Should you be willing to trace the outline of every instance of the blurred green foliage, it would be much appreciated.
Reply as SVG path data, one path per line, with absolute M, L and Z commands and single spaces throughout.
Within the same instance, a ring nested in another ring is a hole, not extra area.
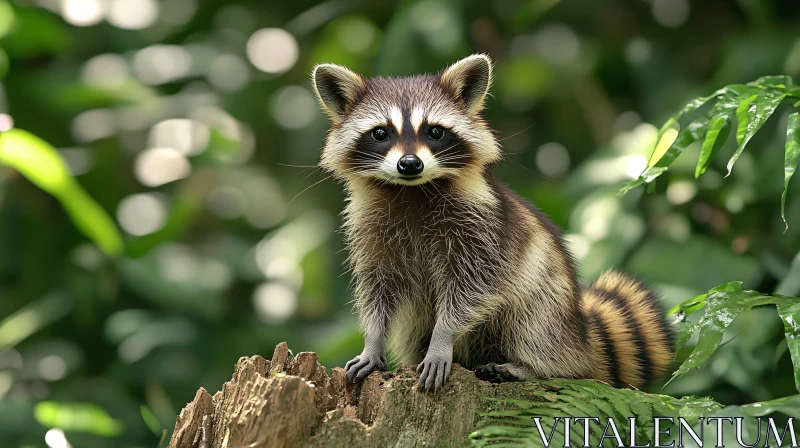
M 268 354 L 283 339 L 296 351 L 316 351 L 325 366 L 341 365 L 362 347 L 350 301 L 339 227 L 342 189 L 315 169 L 327 124 L 308 86 L 309 69 L 321 61 L 345 64 L 367 75 L 399 75 L 436 70 L 472 52 L 486 52 L 496 60 L 496 81 L 486 114 L 508 154 L 494 174 L 537 204 L 563 228 L 586 282 L 613 265 L 649 280 L 672 307 L 717 285 L 739 280 L 748 289 L 794 297 L 800 292 L 800 184 L 779 175 L 791 151 L 796 160 L 798 136 L 786 135 L 793 103 L 780 105 L 747 144 L 728 179 L 726 162 L 736 153 L 738 131 L 707 145 L 703 176 L 695 180 L 706 128 L 695 125 L 693 134 L 675 133 L 684 157 L 674 158 L 647 196 L 641 188 L 618 198 L 618 189 L 648 168 L 647 151 L 659 147 L 659 126 L 693 98 L 768 75 L 800 76 L 800 3 L 790 0 L 749 1 L 627 0 L 368 1 L 348 0 L 278 2 L 195 0 L 0 0 L 0 145 L 19 137 L 31 144 L 34 169 L 0 149 L 0 307 L 0 438 L 6 446 L 58 446 L 64 436 L 73 447 L 153 447 L 199 386 L 217 391 L 240 355 Z M 676 379 L 663 391 L 673 396 L 706 395 L 725 406 L 772 400 L 795 393 L 789 349 L 775 307 L 757 307 L 733 321 L 709 363 Z M 59 176 L 36 177 L 43 166 L 55 167 Z M 779 211 L 786 181 L 786 231 Z M 697 343 L 690 339 L 679 357 L 683 360 Z

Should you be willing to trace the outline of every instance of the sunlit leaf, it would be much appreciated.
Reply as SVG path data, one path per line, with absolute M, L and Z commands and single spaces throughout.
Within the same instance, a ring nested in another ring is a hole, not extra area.
M 788 229 L 788 224 L 785 217 L 785 204 L 789 183 L 796 169 L 800 155 L 800 113 L 796 112 L 789 116 L 785 149 L 784 174 L 784 188 L 781 199 L 781 216 Z
M 713 109 L 711 118 L 708 126 L 695 172 L 695 178 L 703 174 L 714 159 L 719 150 L 726 141 L 730 131 L 731 123 L 731 115 L 737 106 L 736 99 L 728 96 L 723 96 Z
M 0 38 L 2 38 L 8 34 L 11 30 L 13 26 L 15 21 L 15 17 L 14 10 L 9 2 L 5 0 L 0 0 Z M 2 74 L 0 71 L 0 77 Z
M 708 117 L 700 117 L 681 130 L 671 145 L 657 161 L 637 178 L 624 185 L 620 190 L 620 194 L 624 194 L 631 189 L 646 183 L 650 183 L 667 170 L 677 157 L 690 145 L 700 139 L 708 125 Z
M 113 418 L 101 407 L 90 403 L 68 403 L 53 401 L 44 401 L 37 404 L 34 409 L 34 417 L 43 426 L 51 428 L 59 428 L 65 431 L 83 432 L 99 436 L 112 437 L 122 435 L 125 429 L 123 423 Z
M 59 200 L 78 229 L 97 244 L 105 252 L 110 255 L 120 255 L 123 249 L 123 241 L 115 223 L 100 205 L 95 202 L 73 177 L 61 155 L 49 144 L 32 134 L 19 129 L 13 129 L 0 135 L 0 163 L 13 167 L 33 183 Z
M 737 149 L 727 165 L 728 172 L 726 176 L 730 175 L 734 165 L 742 153 L 746 145 L 755 134 L 763 125 L 785 98 L 785 94 L 769 95 L 761 97 L 756 96 L 746 99 L 738 106 L 736 114 L 738 122 L 737 133 Z

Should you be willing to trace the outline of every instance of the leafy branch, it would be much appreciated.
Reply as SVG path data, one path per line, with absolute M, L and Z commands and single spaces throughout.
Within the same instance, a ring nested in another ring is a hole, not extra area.
M 800 299 L 777 294 L 770 295 L 750 290 L 742 290 L 740 282 L 730 282 L 711 289 L 706 293 L 686 301 L 670 310 L 669 314 L 677 315 L 679 321 L 683 321 L 690 315 L 705 308 L 704 316 L 695 324 L 684 324 L 678 336 L 677 346 L 678 350 L 685 345 L 692 335 L 699 332 L 698 342 L 689 356 L 674 374 L 670 381 L 705 363 L 719 346 L 725 331 L 737 316 L 757 306 L 768 305 L 775 305 L 784 326 L 784 330 L 793 364 L 796 389 L 800 392 Z
M 736 123 L 735 135 L 737 147 L 727 164 L 726 177 L 730 175 L 735 164 L 752 138 L 775 111 L 780 104 L 787 100 L 795 101 L 794 107 L 800 106 L 800 86 L 794 84 L 789 76 L 766 76 L 746 84 L 733 84 L 718 90 L 711 95 L 694 99 L 668 120 L 659 130 L 645 170 L 636 178 L 621 187 L 620 194 L 624 194 L 637 186 L 648 185 L 648 191 L 652 191 L 655 179 L 665 172 L 685 149 L 695 142 L 702 142 L 700 155 L 695 170 L 695 178 L 703 174 L 718 155 L 719 151 L 729 136 L 735 117 Z M 790 115 L 787 130 L 784 163 L 784 188 L 781 201 L 781 216 L 785 224 L 785 201 L 790 179 L 794 173 L 800 157 L 800 111 Z M 711 109 L 696 118 L 696 111 L 713 100 L 717 101 Z M 694 118 L 682 128 L 681 122 Z

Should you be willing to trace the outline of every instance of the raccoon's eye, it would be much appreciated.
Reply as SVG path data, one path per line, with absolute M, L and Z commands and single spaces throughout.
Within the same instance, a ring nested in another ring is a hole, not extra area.
M 428 129 L 428 137 L 432 139 L 433 140 L 439 140 L 443 138 L 444 134 L 444 129 L 440 126 L 433 126 Z
M 380 127 L 373 130 L 371 136 L 377 141 L 385 141 L 388 137 L 388 133 L 385 128 Z

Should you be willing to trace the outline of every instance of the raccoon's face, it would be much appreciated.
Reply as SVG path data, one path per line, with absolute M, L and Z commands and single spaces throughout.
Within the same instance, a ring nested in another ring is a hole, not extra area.
M 328 64 L 318 65 L 313 72 L 313 85 L 321 105 L 332 121 L 320 165 L 343 179 L 369 178 L 392 184 L 409 186 L 422 184 L 438 178 L 460 178 L 477 173 L 500 158 L 500 149 L 492 131 L 480 115 L 492 78 L 491 60 L 486 55 L 473 55 L 458 62 L 436 75 L 423 75 L 400 78 L 364 78 L 344 67 Z

